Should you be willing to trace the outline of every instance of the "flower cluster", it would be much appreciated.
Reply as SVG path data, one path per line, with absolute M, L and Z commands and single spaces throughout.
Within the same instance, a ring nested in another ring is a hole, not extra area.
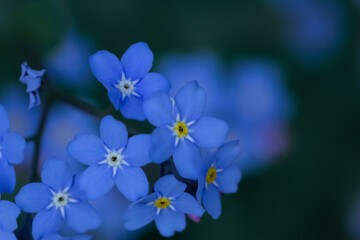
M 53 157 L 47 159 L 42 167 L 41 182 L 31 182 L 21 188 L 15 199 L 17 205 L 4 201 L 0 201 L 0 237 L 4 231 L 10 236 L 4 239 L 16 239 L 11 231 L 16 229 L 16 219 L 20 212 L 18 208 L 29 214 L 36 214 L 32 222 L 32 235 L 35 240 L 72 239 L 91 239 L 90 235 L 78 235 L 70 237 L 60 236 L 63 225 L 80 234 L 96 229 L 101 225 L 101 219 L 95 209 L 88 201 L 96 200 L 107 194 L 115 185 L 119 192 L 132 203 L 123 215 L 123 226 L 129 230 L 137 230 L 153 221 L 162 236 L 169 237 L 178 231 L 183 231 L 186 226 L 186 218 L 199 219 L 206 211 L 216 220 L 221 214 L 221 193 L 235 193 L 242 174 L 234 163 L 240 154 L 239 141 L 225 143 L 229 129 L 225 121 L 211 117 L 203 116 L 206 104 L 206 92 L 194 81 L 189 82 L 173 96 L 169 96 L 170 83 L 165 77 L 157 73 L 149 72 L 152 66 L 153 54 L 146 43 L 136 43 L 129 48 L 119 60 L 113 53 L 102 50 L 89 57 L 90 66 L 94 75 L 106 88 L 109 98 L 115 109 L 120 111 L 125 118 L 139 120 L 148 120 L 155 128 L 151 134 L 141 134 L 127 128 L 124 123 L 109 115 L 102 118 L 100 125 L 100 137 L 90 134 L 78 134 L 67 146 L 68 154 L 80 163 L 85 165 L 85 169 L 76 175 L 66 161 Z M 15 184 L 15 173 L 11 164 L 22 163 L 25 140 L 18 134 L 9 132 L 9 121 L 5 110 L 0 104 L 0 193 L 13 191 Z M 36 101 L 30 96 L 30 106 L 37 105 L 39 99 L 38 90 L 43 72 L 29 69 L 24 63 L 21 80 L 32 89 L 31 96 L 36 96 Z M 161 175 L 154 185 L 154 191 L 149 192 L 150 183 L 142 167 L 151 163 L 160 164 Z

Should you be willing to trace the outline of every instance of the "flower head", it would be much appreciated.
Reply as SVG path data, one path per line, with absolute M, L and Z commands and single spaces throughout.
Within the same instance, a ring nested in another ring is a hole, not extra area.
M 186 218 L 185 214 L 189 214 L 195 216 L 203 216 L 204 210 L 196 199 L 188 193 L 184 192 L 186 188 L 186 184 L 180 182 L 172 175 L 168 175 L 159 179 L 155 184 L 155 192 L 145 197 L 132 204 L 124 214 L 124 227 L 129 230 L 136 230 L 148 224 L 154 220 L 158 230 L 163 236 L 168 237 L 174 235 L 175 231 L 183 231 L 186 226 Z
M 79 175 L 73 176 L 70 168 L 66 162 L 55 158 L 50 158 L 45 161 L 41 174 L 42 183 L 31 183 L 24 186 L 15 199 L 18 206 L 24 211 L 30 213 L 37 213 L 33 222 L 33 236 L 35 240 L 40 239 L 48 234 L 57 233 L 64 222 L 75 231 L 83 233 L 89 230 L 98 228 L 100 224 L 100 219 L 96 211 L 87 201 L 85 194 L 78 188 Z
M 241 173 L 238 167 L 233 165 L 234 160 L 238 158 L 240 154 L 240 149 L 238 141 L 233 141 L 223 145 L 213 154 L 209 154 L 205 157 L 198 183 L 197 198 L 202 202 L 205 209 L 215 220 L 221 215 L 221 208 L 220 193 L 233 193 L 237 191 L 237 186 L 241 179 Z
M 40 105 L 40 97 L 38 91 L 38 90 L 41 86 L 41 83 L 45 70 L 34 70 L 29 67 L 26 61 L 21 65 L 22 71 L 19 81 L 27 85 L 26 93 L 27 91 L 29 94 L 29 99 L 30 101 L 28 109 Z
M 140 42 L 129 47 L 120 60 L 113 54 L 104 50 L 99 51 L 90 57 L 89 61 L 91 69 L 96 78 L 103 84 L 108 91 L 109 98 L 117 111 L 119 108 L 123 116 L 127 118 L 139 120 L 145 120 L 145 118 L 142 107 L 143 101 L 155 92 L 160 90 L 168 92 L 170 88 L 170 82 L 164 77 L 157 73 L 149 73 L 153 62 L 153 54 L 146 43 Z
M 201 160 L 201 155 L 199 147 L 208 148 L 218 147 L 224 143 L 229 129 L 227 123 L 220 119 L 207 117 L 202 116 L 206 103 L 206 94 L 196 81 L 191 81 L 178 91 L 174 99 L 169 97 L 165 92 L 159 91 L 147 99 L 144 103 L 144 113 L 148 120 L 156 127 L 151 136 L 151 141 L 150 157 L 153 162 L 160 163 L 166 161 L 172 154 L 175 165 L 182 178 L 197 179 L 200 170 Z
M 24 152 L 26 143 L 23 137 L 16 133 L 9 132 L 10 126 L 9 118 L 7 113 L 4 107 L 0 104 L 0 193 L 11 193 L 14 189 L 16 181 L 15 173 L 14 168 L 11 164 L 19 164 L 23 162 L 24 156 Z
M 141 167 L 150 162 L 148 154 L 150 147 L 150 136 L 145 134 L 136 135 L 128 139 L 128 133 L 125 126 L 122 122 L 116 120 L 111 116 L 106 116 L 101 120 L 100 129 L 101 139 L 96 136 L 92 135 L 81 134 L 76 136 L 73 141 L 68 144 L 68 151 L 70 155 L 80 162 L 89 166 L 83 173 L 80 179 L 80 187 L 87 195 L 90 200 L 94 200 L 99 198 L 111 190 L 115 183 L 121 193 L 129 200 L 134 201 L 141 197 L 147 195 L 149 188 L 149 184 L 146 176 Z
M 18 227 L 17 223 L 17 219 L 20 214 L 20 209 L 14 203 L 7 201 L 3 200 L 1 201 L 0 202 L 0 233 L 1 239 L 12 240 L 16 240 L 16 238 L 13 232 Z

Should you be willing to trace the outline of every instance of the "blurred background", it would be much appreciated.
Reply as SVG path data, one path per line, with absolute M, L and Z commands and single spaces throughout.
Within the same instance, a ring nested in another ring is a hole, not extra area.
M 173 239 L 360 239 L 360 93 L 360 0 L 185 0 L 181 1 L 163 0 L 104 0 L 100 1 L 72 0 L 0 0 L 0 102 L 9 112 L 12 129 L 29 138 L 36 132 L 43 106 L 28 110 L 28 96 L 25 92 L 25 86 L 18 82 L 21 71 L 20 64 L 26 61 L 35 69 L 46 69 L 46 78 L 53 87 L 105 110 L 111 105 L 104 88 L 91 74 L 88 63 L 88 56 L 104 48 L 120 57 L 132 43 L 146 41 L 155 54 L 153 70 L 167 76 L 173 85 L 172 94 L 188 81 L 196 79 L 208 94 L 207 114 L 225 119 L 231 126 L 230 139 L 240 139 L 244 151 L 238 162 L 243 174 L 238 193 L 221 197 L 223 209 L 220 219 L 214 221 L 206 213 L 199 224 L 188 219 L 186 231 L 175 235 Z M 98 119 L 63 103 L 58 103 L 51 108 L 42 139 L 41 160 L 54 155 L 70 162 L 75 174 L 83 168 L 66 154 L 66 145 L 78 133 L 98 133 Z M 121 214 L 129 203 L 116 191 L 93 203 L 103 216 L 104 222 L 95 239 L 117 240 L 122 239 L 161 239 L 153 224 L 138 232 L 128 232 L 121 227 Z M 27 147 L 26 161 L 17 167 L 17 189 L 12 196 L 4 194 L 3 198 L 12 200 L 22 184 L 27 181 L 34 147 L 30 142 Z M 150 166 L 146 169 L 153 183 L 158 176 L 158 166 Z M 144 126 L 141 122 L 127 121 L 127 126 Z M 145 125 L 144 133 L 152 130 Z

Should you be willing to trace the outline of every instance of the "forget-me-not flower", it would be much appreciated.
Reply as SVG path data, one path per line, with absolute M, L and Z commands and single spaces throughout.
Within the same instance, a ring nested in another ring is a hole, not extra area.
M 20 135 L 16 133 L 9 132 L 10 128 L 10 123 L 8 115 L 4 107 L 0 103 L 0 193 L 10 193 L 14 190 L 16 181 L 15 172 L 14 168 L 11 164 L 20 164 L 24 159 L 24 152 L 26 144 L 25 139 Z
M 241 179 L 241 173 L 238 167 L 232 164 L 240 155 L 239 141 L 233 141 L 225 144 L 212 154 L 207 154 L 204 160 L 201 173 L 198 182 L 198 189 L 196 194 L 198 199 L 201 200 L 206 211 L 215 219 L 219 218 L 221 211 L 221 206 L 220 193 L 233 193 L 237 191 L 237 186 Z
M 96 211 L 87 201 L 85 194 L 78 188 L 79 175 L 73 176 L 70 168 L 65 161 L 54 158 L 50 158 L 45 161 L 41 174 L 42 183 L 32 183 L 24 185 L 15 199 L 18 206 L 24 211 L 30 213 L 37 213 L 34 219 L 32 227 L 32 233 L 35 240 L 38 240 L 52 233 L 57 233 L 64 222 L 72 229 L 78 232 L 83 233 L 91 229 L 95 229 L 99 227 L 101 221 Z
M 204 210 L 198 201 L 191 195 L 185 192 L 186 184 L 180 182 L 172 175 L 166 175 L 158 180 L 155 184 L 154 188 L 155 192 L 133 203 L 124 214 L 124 227 L 129 230 L 136 230 L 148 224 L 154 220 L 157 228 L 162 235 L 166 237 L 170 237 L 177 231 L 183 231 L 186 226 L 186 218 L 185 214 L 188 214 L 196 216 L 203 216 Z
M 91 235 L 79 235 L 67 237 L 62 236 L 58 234 L 51 234 L 42 238 L 41 240 L 89 240 L 93 239 Z
M 96 200 L 111 190 L 115 183 L 121 193 L 130 201 L 134 201 L 148 194 L 149 188 L 149 184 L 146 176 L 141 167 L 150 162 L 148 154 L 150 147 L 150 135 L 142 134 L 134 136 L 128 139 L 128 133 L 125 125 L 121 122 L 116 120 L 111 116 L 107 116 L 102 119 L 100 126 L 100 131 L 101 139 L 94 135 L 84 134 L 77 135 L 74 139 L 68 146 L 68 151 L 70 155 L 80 162 L 89 166 L 82 174 L 80 181 L 80 187 L 87 195 L 90 200 Z
M 29 67 L 26 61 L 21 66 L 22 70 L 21 75 L 19 80 L 24 84 L 28 85 L 27 86 L 26 92 L 30 93 L 29 94 L 29 105 L 28 109 L 38 106 L 41 103 L 40 98 L 38 91 L 41 86 L 41 83 L 45 70 L 34 70 Z
M 9 240 L 15 240 L 17 239 L 13 232 L 18 227 L 17 224 L 17 218 L 20 214 L 20 210 L 18 206 L 17 206 L 13 203 L 5 200 L 1 200 L 3 201 L 0 201 L 0 239 Z
M 120 111 L 125 118 L 140 120 L 145 120 L 145 118 L 142 107 L 144 100 L 155 92 L 161 90 L 167 92 L 170 88 L 170 82 L 164 77 L 157 73 L 148 73 L 152 67 L 153 59 L 153 54 L 146 43 L 140 42 L 129 47 L 120 60 L 113 54 L 104 50 L 99 51 L 90 57 L 89 61 L 91 69 L 96 78 L 103 84 L 108 91 L 108 96 L 116 110 L 120 109 Z
M 166 161 L 172 154 L 174 160 L 175 166 L 182 177 L 190 179 L 197 179 L 201 163 L 201 155 L 199 147 L 208 148 L 218 147 L 224 143 L 229 129 L 227 123 L 220 119 L 202 116 L 206 103 L 206 94 L 196 81 L 191 81 L 178 91 L 174 99 L 170 98 L 166 92 L 159 91 L 147 99 L 144 103 L 144 113 L 150 123 L 157 127 L 153 132 L 151 136 L 152 143 L 151 144 L 150 155 L 152 162 L 159 163 Z

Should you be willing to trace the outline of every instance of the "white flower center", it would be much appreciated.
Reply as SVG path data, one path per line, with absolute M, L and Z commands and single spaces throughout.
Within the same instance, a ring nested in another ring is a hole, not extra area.
M 137 84 L 139 80 L 131 81 L 131 79 L 127 79 L 123 72 L 122 77 L 122 78 L 120 81 L 119 79 L 116 85 L 115 83 L 115 87 L 122 93 L 122 100 L 124 100 L 126 96 L 129 96 L 134 95 L 138 97 L 141 97 L 135 92 L 136 88 L 135 85 Z
M 68 190 L 71 188 L 69 187 L 68 187 L 63 190 L 58 192 L 54 192 L 54 191 L 50 189 L 51 192 L 53 196 L 52 198 L 52 202 L 47 206 L 47 209 L 54 207 L 57 209 L 60 209 L 62 217 L 65 218 L 65 212 L 64 208 L 68 206 L 68 203 L 74 203 L 78 202 L 78 200 L 70 198 L 70 193 L 69 195 Z
M 113 176 L 115 176 L 117 172 L 118 168 L 122 168 L 122 165 L 129 166 L 129 165 L 125 160 L 123 154 L 122 156 L 123 148 L 121 148 L 118 150 L 111 150 L 107 147 L 105 145 L 105 148 L 107 152 L 107 154 L 105 154 L 105 158 L 104 160 L 99 162 L 99 164 L 108 164 L 108 166 L 113 168 Z

